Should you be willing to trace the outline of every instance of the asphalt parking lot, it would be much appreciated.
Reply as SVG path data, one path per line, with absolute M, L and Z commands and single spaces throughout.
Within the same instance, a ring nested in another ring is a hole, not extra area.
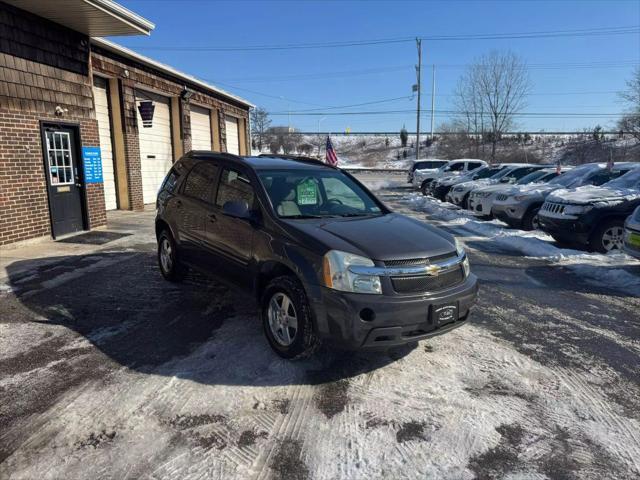
M 268 479 L 403 478 L 633 479 L 640 478 L 640 298 L 626 289 L 585 280 L 576 270 L 506 248 L 489 236 L 469 235 L 462 238 L 481 283 L 481 295 L 470 324 L 449 334 L 389 352 L 352 354 L 323 349 L 313 359 L 288 363 L 273 354 L 264 338 L 253 301 L 204 276 L 191 274 L 181 286 L 165 282 L 157 270 L 152 229 L 153 211 L 140 214 L 118 212 L 110 217 L 108 232 L 87 237 L 86 243 L 40 259 L 18 259 L 6 263 L 6 277 L 0 290 L 0 478 L 211 478 Z M 406 201 L 406 190 L 388 182 L 388 175 L 361 175 L 393 209 L 448 227 Z M 640 276 L 640 264 L 630 264 L 624 272 Z

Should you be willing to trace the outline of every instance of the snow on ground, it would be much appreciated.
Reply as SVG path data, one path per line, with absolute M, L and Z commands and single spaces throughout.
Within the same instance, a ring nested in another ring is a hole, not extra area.
M 638 261 L 623 253 L 597 254 L 556 246 L 553 238 L 542 231 L 524 231 L 516 229 L 504 228 L 504 224 L 498 220 L 482 221 L 472 213 L 445 202 L 416 193 L 403 196 L 403 200 L 413 209 L 426 212 L 433 218 L 442 221 L 464 237 L 471 233 L 489 238 L 503 247 L 517 251 L 526 256 L 545 259 L 557 265 L 569 268 L 589 281 L 598 284 L 610 285 L 632 295 L 640 295 L 640 278 L 619 267 L 638 265 Z

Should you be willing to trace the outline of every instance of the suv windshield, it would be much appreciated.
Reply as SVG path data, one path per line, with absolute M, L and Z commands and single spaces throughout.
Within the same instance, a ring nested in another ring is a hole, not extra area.
M 342 172 L 328 169 L 316 170 L 285 170 L 259 171 L 258 174 L 272 203 L 274 210 L 280 218 L 311 218 L 365 216 L 378 215 L 382 213 L 379 205 L 369 192 L 365 190 Z
M 424 169 L 435 169 L 440 167 L 449 162 L 445 161 L 420 161 L 415 163 L 414 163 L 412 167 L 412 171 Z
M 609 182 L 604 185 L 609 188 L 620 189 L 640 189 L 640 168 L 630 171 L 616 179 Z
M 535 182 L 536 181 L 542 179 L 542 177 L 544 177 L 550 173 L 548 172 L 547 172 L 539 170 L 540 171 L 535 171 L 526 175 L 516 182 L 517 185 L 522 185 Z

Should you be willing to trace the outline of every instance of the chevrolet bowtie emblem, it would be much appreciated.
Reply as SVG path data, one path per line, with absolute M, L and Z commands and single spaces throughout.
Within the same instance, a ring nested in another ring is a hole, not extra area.
M 428 276 L 429 275 L 434 276 L 438 275 L 441 269 L 439 266 L 435 265 L 430 265 L 426 268 Z

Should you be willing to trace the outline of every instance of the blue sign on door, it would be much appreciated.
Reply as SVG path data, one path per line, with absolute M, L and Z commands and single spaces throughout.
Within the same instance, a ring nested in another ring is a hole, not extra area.
M 82 151 L 85 183 L 103 183 L 103 177 L 101 155 L 100 147 L 82 147 Z

